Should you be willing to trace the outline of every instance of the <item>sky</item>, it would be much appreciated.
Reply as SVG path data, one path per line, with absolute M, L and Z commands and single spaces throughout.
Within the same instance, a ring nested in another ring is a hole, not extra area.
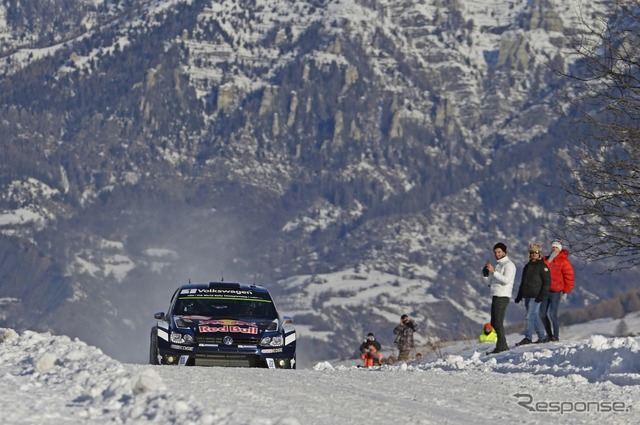
M 511 351 L 494 355 L 485 354 L 493 345 L 467 341 L 456 342 L 434 351 L 424 350 L 424 359 L 366 369 L 357 358 L 321 361 L 307 368 L 288 370 L 156 366 L 122 363 L 107 356 L 102 351 L 79 340 L 64 336 L 0 328 L 0 422 L 4 425 L 118 424 L 289 425 L 389 423 L 402 424 L 428 424 L 459 423 L 490 424 L 503 423 L 546 424 L 552 423 L 575 424 L 604 423 L 608 425 L 637 423 L 637 411 L 640 407 L 640 337 L 613 337 L 620 320 L 601 319 L 590 323 L 561 328 L 561 342 L 514 347 L 523 335 L 513 334 L 507 336 Z M 640 314 L 635 313 L 624 318 L 630 332 L 640 331 Z M 395 353 L 387 347 L 382 347 L 386 357 Z

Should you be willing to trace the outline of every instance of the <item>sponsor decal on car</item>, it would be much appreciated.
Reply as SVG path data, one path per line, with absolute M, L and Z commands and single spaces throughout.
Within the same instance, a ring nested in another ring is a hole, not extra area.
M 182 319 L 187 321 L 200 320 L 205 320 L 210 318 L 209 316 L 195 315 L 179 315 L 179 314 L 175 316 L 177 319 Z
M 201 325 L 197 327 L 200 333 L 215 333 L 219 332 L 226 333 L 234 333 L 251 334 L 255 335 L 258 334 L 258 327 L 243 327 L 235 325 L 233 326 L 229 326 L 225 325 L 221 326 L 213 326 Z
M 291 333 L 285 336 L 285 345 L 288 345 L 296 341 L 296 333 L 294 332 Z
M 256 322 L 250 322 L 238 320 L 228 319 L 210 319 L 212 320 L 207 320 L 200 322 L 200 325 L 225 325 L 229 326 L 231 325 L 256 327 Z
M 162 339 L 166 341 L 170 340 L 169 339 L 169 335 L 168 332 L 163 329 L 159 328 L 158 328 L 157 332 L 157 336 Z
M 171 346 L 172 350 L 173 349 L 189 351 L 193 351 L 195 347 L 191 346 L 185 346 L 173 344 Z
M 241 295 L 245 295 L 249 296 L 254 295 L 254 292 L 250 290 L 228 289 L 220 289 L 212 288 L 210 289 L 203 288 L 199 289 L 185 289 L 180 292 L 181 295 Z

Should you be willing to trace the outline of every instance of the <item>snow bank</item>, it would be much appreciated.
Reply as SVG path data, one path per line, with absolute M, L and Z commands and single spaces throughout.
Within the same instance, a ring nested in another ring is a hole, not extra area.
M 483 372 L 545 374 L 590 382 L 610 382 L 620 386 L 640 385 L 640 349 L 639 338 L 628 337 L 624 338 L 612 338 L 596 335 L 584 342 L 537 344 L 519 347 L 497 355 L 486 355 L 485 352 L 489 346 L 480 344 L 464 349 L 454 347 L 446 348 L 440 358 L 423 360 L 409 364 L 408 370 L 427 370 L 440 369 L 448 371 L 457 370 L 478 370 Z M 394 365 L 386 368 L 400 368 Z
M 404 423 L 416 423 L 416 415 L 423 415 L 425 401 L 440 397 L 444 400 L 438 418 L 454 423 L 486 406 L 475 396 L 490 384 L 502 388 L 504 393 L 497 396 L 514 420 L 522 415 L 524 409 L 509 388 L 526 387 L 531 397 L 580 403 L 585 399 L 615 402 L 625 407 L 623 414 L 615 416 L 617 423 L 631 423 L 629 413 L 640 387 L 640 339 L 596 336 L 580 341 L 528 345 L 495 355 L 485 355 L 488 345 L 463 343 L 445 347 L 437 355 L 430 353 L 423 360 L 369 369 L 357 368 L 355 359 L 347 366 L 326 361 L 318 363 L 312 370 L 289 371 L 257 370 L 249 371 L 230 368 L 178 368 L 123 364 L 103 354 L 101 350 L 69 337 L 27 331 L 19 334 L 13 330 L 0 328 L 0 408 L 3 424 L 37 423 L 41 425 L 155 424 L 288 425 L 337 423 L 332 416 L 339 410 L 346 424 L 359 417 L 363 391 L 381 401 L 376 413 L 384 423 L 396 419 L 397 411 L 387 408 L 399 402 L 397 394 L 402 393 Z M 497 410 L 478 423 L 496 423 L 502 416 Z M 599 412 L 588 411 L 580 419 L 594 419 Z M 548 418 L 537 415 L 532 423 L 548 423 Z M 446 408 L 449 403 L 465 407 L 460 412 Z M 425 387 L 427 381 L 434 385 Z
M 161 377 L 151 368 L 144 368 L 135 373 L 128 372 L 122 364 L 103 354 L 101 350 L 65 336 L 55 336 L 26 331 L 21 335 L 10 329 L 0 329 L 0 377 L 5 382 L 13 382 L 19 386 L 16 390 L 27 393 L 44 389 L 50 394 L 57 394 L 62 405 L 70 404 L 74 407 L 72 416 L 80 423 L 175 423 L 186 424 L 191 423 L 206 424 L 221 423 L 210 414 L 204 413 L 202 407 L 187 399 L 173 396 L 166 392 Z M 55 415 L 55 405 L 49 416 Z

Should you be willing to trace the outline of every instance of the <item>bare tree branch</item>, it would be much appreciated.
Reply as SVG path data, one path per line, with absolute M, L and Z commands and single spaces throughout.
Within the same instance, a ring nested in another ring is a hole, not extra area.
M 640 6 L 637 1 L 617 1 L 615 7 L 600 19 L 582 20 L 582 31 L 570 35 L 572 52 L 580 58 L 568 71 L 559 71 L 572 82 L 567 93 L 569 101 L 579 113 L 578 121 L 589 129 L 590 133 L 580 139 L 578 148 L 570 154 L 570 180 L 563 185 L 567 195 L 565 206 L 561 212 L 561 223 L 555 231 L 556 235 L 570 242 L 573 253 L 589 262 L 601 261 L 606 263 L 610 271 L 632 268 L 640 264 Z

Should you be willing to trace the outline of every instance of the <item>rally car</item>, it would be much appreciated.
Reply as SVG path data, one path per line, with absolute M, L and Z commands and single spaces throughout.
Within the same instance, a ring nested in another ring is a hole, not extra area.
M 177 288 L 172 297 L 168 311 L 154 314 L 157 324 L 152 328 L 150 339 L 150 364 L 177 365 L 251 367 L 296 369 L 296 334 L 292 318 L 287 316 L 280 317 L 269 291 L 262 286 L 238 283 L 211 282 L 186 284 Z

